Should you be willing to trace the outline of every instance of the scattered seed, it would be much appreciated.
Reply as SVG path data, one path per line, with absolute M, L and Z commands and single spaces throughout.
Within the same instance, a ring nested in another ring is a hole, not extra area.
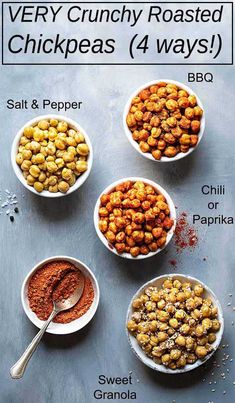
M 10 217 L 10 221 L 13 222 L 14 222 L 14 216 L 11 215 Z
M 15 207 L 14 210 L 15 213 L 19 213 L 19 208 L 17 207 Z

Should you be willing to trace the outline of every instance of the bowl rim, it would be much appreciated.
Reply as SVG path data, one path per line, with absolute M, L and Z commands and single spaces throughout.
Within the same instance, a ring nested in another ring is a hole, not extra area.
M 194 151 L 195 151 L 199 144 L 203 136 L 205 129 L 205 109 L 201 101 L 196 92 L 186 85 L 178 81 L 170 79 L 166 79 L 162 78 L 164 79 L 159 79 L 150 81 L 138 87 L 131 95 L 128 99 L 125 105 L 123 115 L 123 123 L 124 131 L 128 140 L 130 143 L 140 155 L 150 160 L 158 163 L 165 162 L 170 162 L 177 161 L 189 155 Z M 185 90 L 191 95 L 196 95 L 198 105 L 203 109 L 203 114 L 201 120 L 201 126 L 198 135 L 198 141 L 195 147 L 191 147 L 186 153 L 179 152 L 176 156 L 171 158 L 164 156 L 159 160 L 154 159 L 151 153 L 144 153 L 140 150 L 139 145 L 132 137 L 131 132 L 127 125 L 126 121 L 126 117 L 129 111 L 131 104 L 132 99 L 141 91 L 146 88 L 150 87 L 150 86 L 158 83 L 161 82 L 165 82 L 171 84 L 176 84 L 180 88 Z
M 91 321 L 95 314 L 97 310 L 99 304 L 100 296 L 100 292 L 99 285 L 97 279 L 95 275 L 87 265 L 78 259 L 65 255 L 57 255 L 42 260 L 33 267 L 24 278 L 21 288 L 21 302 L 25 313 L 29 320 L 40 330 L 42 326 L 46 322 L 39 319 L 29 306 L 27 295 L 28 284 L 30 280 L 34 273 L 44 265 L 52 261 L 61 260 L 66 260 L 70 262 L 76 266 L 83 273 L 88 275 L 91 279 L 94 291 L 94 298 L 93 302 L 91 306 L 86 313 L 79 318 L 65 324 L 57 323 L 52 322 L 47 329 L 46 332 L 52 334 L 58 335 L 62 335 L 71 334 L 80 330 L 84 327 Z
M 90 174 L 93 162 L 93 151 L 92 144 L 89 137 L 83 127 L 74 120 L 67 117 L 63 115 L 53 114 L 48 114 L 44 115 L 40 115 L 26 122 L 18 131 L 13 140 L 11 148 L 11 162 L 14 172 L 18 179 L 24 186 L 28 190 L 37 195 L 42 197 L 53 198 L 63 197 L 68 195 L 79 189 L 86 180 Z M 83 134 L 87 144 L 89 148 L 89 154 L 87 160 L 88 165 L 88 169 L 79 177 L 77 179 L 74 185 L 69 188 L 68 192 L 64 193 L 58 192 L 54 193 L 44 190 L 40 193 L 35 190 L 34 187 L 28 185 L 24 177 L 20 168 L 16 162 L 15 158 L 16 156 L 20 138 L 22 136 L 24 128 L 28 126 L 35 125 L 41 120 L 48 120 L 50 119 L 56 119 L 59 121 L 64 121 L 72 127 L 79 131 Z
M 97 199 L 94 210 L 94 224 L 96 232 L 99 238 L 109 251 L 113 252 L 116 255 L 123 258 L 134 260 L 140 260 L 152 257 L 164 250 L 171 240 L 174 234 L 177 219 L 175 206 L 173 201 L 168 192 L 161 186 L 155 182 L 149 179 L 141 177 L 126 177 L 118 180 L 112 183 L 104 189 Z M 173 226 L 167 234 L 167 239 L 166 243 L 163 248 L 159 249 L 155 252 L 151 252 L 147 255 L 139 255 L 136 257 L 134 257 L 129 253 L 118 254 L 115 248 L 111 248 L 109 243 L 100 230 L 98 224 L 99 219 L 98 214 L 100 203 L 100 198 L 104 193 L 108 193 L 112 191 L 117 185 L 127 181 L 133 181 L 131 182 L 141 181 L 154 187 L 159 193 L 164 195 L 166 199 L 169 206 L 170 212 L 170 217 L 173 218 L 174 222 Z
M 127 311 L 126 317 L 125 328 L 128 340 L 130 346 L 132 351 L 139 360 L 144 364 L 154 370 L 164 373 L 173 375 L 178 374 L 185 373 L 197 368 L 202 365 L 211 358 L 220 345 L 223 336 L 224 328 L 224 317 L 222 307 L 217 297 L 210 287 L 197 278 L 181 273 L 171 273 L 158 276 L 150 280 L 142 285 L 136 292 L 133 296 L 129 304 Z M 127 327 L 127 323 L 131 316 L 132 312 L 132 304 L 133 300 L 137 298 L 144 290 L 156 282 L 160 280 L 163 281 L 169 278 L 175 278 L 187 280 L 201 284 L 209 295 L 213 297 L 214 303 L 218 309 L 218 318 L 221 324 L 220 329 L 216 334 L 218 335 L 214 343 L 212 343 L 213 348 L 211 352 L 206 356 L 204 360 L 198 360 L 193 364 L 187 364 L 184 368 L 172 370 L 172 369 L 166 367 L 162 364 L 157 364 L 142 351 L 140 347 L 137 349 L 135 341 L 136 341 L 135 337 L 128 331 Z

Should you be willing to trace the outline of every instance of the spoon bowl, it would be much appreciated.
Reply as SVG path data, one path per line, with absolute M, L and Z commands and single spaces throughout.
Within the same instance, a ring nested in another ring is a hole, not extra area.
M 72 294 L 66 299 L 54 300 L 53 302 L 54 310 L 58 313 L 62 311 L 67 310 L 73 307 L 80 299 L 83 293 L 85 281 L 83 275 L 81 275 L 79 279 L 79 283 Z

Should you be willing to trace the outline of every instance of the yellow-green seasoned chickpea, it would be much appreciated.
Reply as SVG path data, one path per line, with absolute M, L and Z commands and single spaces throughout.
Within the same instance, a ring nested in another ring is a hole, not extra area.
M 53 175 L 51 175 L 48 179 L 48 184 L 51 186 L 53 186 L 57 184 L 58 180 L 57 176 Z
M 77 157 L 77 154 L 76 147 L 72 146 L 70 146 L 67 148 L 67 152 L 73 153 L 75 157 L 76 155 Z
M 182 309 L 176 311 L 174 317 L 175 315 L 175 318 L 179 320 L 183 320 L 186 316 L 186 312 Z
M 40 193 L 42 192 L 44 187 L 43 188 L 43 183 L 39 182 L 40 181 L 35 181 L 33 185 L 35 190 Z
M 181 355 L 181 351 L 178 349 L 172 349 L 170 353 L 170 358 L 173 360 L 177 360 L 179 359 Z
M 30 140 L 28 138 L 24 136 L 23 135 L 20 139 L 20 145 L 24 146 L 28 143 L 29 143 Z
M 157 317 L 159 321 L 163 322 L 167 322 L 169 319 L 169 315 L 167 312 L 163 311 L 160 311 L 157 313 Z
M 72 171 L 76 170 L 76 165 L 75 161 L 67 163 L 66 162 L 66 166 L 67 168 L 72 170 Z
M 73 173 L 72 170 L 71 170 L 67 168 L 63 168 L 62 173 L 62 178 L 68 181 L 69 180 L 71 179 Z
M 76 176 L 73 174 L 72 176 L 68 181 L 69 186 L 71 187 L 75 184 L 76 180 Z
M 176 362 L 176 364 L 177 368 L 181 368 L 185 366 L 187 362 L 186 363 L 186 359 L 185 355 L 181 355 L 181 356 Z
M 169 325 L 175 329 L 178 328 L 179 324 L 178 320 L 175 318 L 171 318 L 169 321 Z
M 201 338 L 197 338 L 197 343 L 199 346 L 203 346 L 207 344 L 208 342 L 208 336 L 204 335 L 206 336 L 202 336 Z
M 58 133 L 59 132 L 65 133 L 68 129 L 68 124 L 64 121 L 60 121 L 57 126 Z
M 210 307 L 207 305 L 202 305 L 201 309 L 201 313 L 203 318 L 209 318 L 211 316 L 211 312 L 212 312 Z
M 48 139 L 51 141 L 55 141 L 56 137 L 57 139 L 58 134 L 56 129 L 54 128 L 50 128 L 50 129 L 48 133 Z
M 23 158 L 22 153 L 18 153 L 16 156 L 16 162 L 19 166 L 20 165 L 23 163 Z
M 162 364 L 166 366 L 168 366 L 170 363 L 171 359 L 170 354 L 164 354 L 163 356 L 162 354 L 161 360 Z
M 75 136 L 77 132 L 73 129 L 70 129 L 68 130 L 68 134 L 71 138 L 75 138 Z
M 180 335 L 176 338 L 175 343 L 181 347 L 184 347 L 186 345 L 186 341 L 185 337 L 184 337 L 181 335 Z
M 85 143 L 80 143 L 79 145 L 78 143 L 77 149 L 77 153 L 80 155 L 84 156 L 88 155 L 89 151 L 88 145 Z
M 194 294 L 197 296 L 201 296 L 203 293 L 203 289 L 202 285 L 198 284 L 196 286 L 195 284 L 194 290 Z
M 47 146 L 46 149 L 47 155 L 53 156 L 53 154 L 54 156 L 56 152 L 56 148 L 54 144 L 50 142 Z
M 58 124 L 58 120 L 52 118 L 51 120 L 50 118 L 50 126 L 55 127 L 57 127 Z
M 168 280 L 165 280 L 162 286 L 164 289 L 172 289 L 173 285 L 172 280 L 166 279 Z M 160 202 L 157 202 L 157 206 L 158 204 Z M 158 207 L 161 209 L 161 206 Z M 164 208 L 165 210 L 165 205 Z M 162 203 L 164 203 L 163 201 Z
M 138 326 L 138 331 L 144 333 L 148 333 L 149 331 L 149 322 L 145 322 L 143 321 L 139 323 Z
M 186 298 L 185 292 L 180 291 L 180 292 L 177 293 L 176 298 L 178 302 L 183 302 L 187 299 Z
M 160 297 L 159 296 L 158 292 L 157 291 L 153 291 L 151 294 L 151 300 L 155 302 L 158 302 Z
M 61 193 L 66 193 L 69 189 L 69 184 L 67 182 L 63 181 L 61 181 L 60 183 L 59 181 L 58 188 Z
M 41 171 L 40 170 L 38 166 L 36 165 L 31 165 L 31 167 L 29 169 L 30 175 L 31 175 L 36 178 L 38 178 L 40 174 Z
M 65 152 L 63 156 L 63 160 L 67 163 L 67 162 L 71 162 L 74 161 L 74 154 L 71 152 Z
M 165 342 L 163 341 L 167 340 L 168 336 L 166 332 L 159 331 L 161 332 L 158 332 L 157 336 L 159 340 L 159 342 Z
M 139 333 L 136 338 L 138 342 L 140 345 L 144 345 L 148 343 L 150 339 L 151 338 L 147 335 L 143 333 Z
M 47 157 L 46 147 L 45 146 L 41 146 L 40 149 L 40 153 L 44 155 L 44 157 Z
M 129 320 L 131 321 L 128 321 L 127 326 L 128 330 L 130 330 L 132 332 L 136 331 L 138 326 L 137 327 L 137 323 L 133 320 Z
M 29 171 L 29 170 L 32 165 L 31 161 L 27 160 L 24 160 L 21 165 L 21 169 L 24 171 Z
M 53 173 L 57 171 L 58 169 L 58 167 L 54 161 L 49 161 L 51 162 L 47 162 L 47 168 L 48 172 Z
M 30 160 L 32 156 L 32 151 L 28 150 L 23 150 L 22 152 L 22 156 L 24 160 Z
M 65 150 L 66 146 L 64 139 L 62 137 L 58 137 L 56 138 L 54 143 L 56 148 L 60 150 Z
M 39 169 L 45 171 L 46 171 L 47 167 L 47 163 L 45 162 L 41 164 L 38 164 Z
M 203 346 L 197 346 L 195 350 L 195 352 L 198 358 L 204 358 L 207 354 L 207 349 Z
M 152 301 L 147 301 L 145 305 L 147 311 L 150 312 L 155 310 L 156 308 L 156 303 Z
M 208 343 L 210 343 L 211 344 L 215 342 L 216 338 L 216 337 L 215 333 L 209 333 L 208 336 Z
M 220 323 L 217 319 L 213 319 L 212 322 L 211 331 L 216 332 L 220 329 Z
M 54 162 L 55 160 L 55 156 L 54 155 L 50 155 L 46 157 L 46 162 Z
M 63 158 L 57 158 L 56 157 L 55 162 L 59 169 L 64 167 L 65 164 Z
M 34 158 L 34 163 L 37 164 L 43 164 L 45 161 L 45 156 L 41 153 L 39 153 L 35 155 Z
M 174 280 L 173 285 L 174 288 L 180 289 L 182 285 L 182 284 L 179 280 L 175 279 L 177 280 Z
M 78 132 L 77 132 L 74 137 L 77 144 L 84 143 L 85 139 L 82 133 Z
M 42 183 L 46 180 L 46 174 L 43 172 L 41 172 L 38 178 L 38 181 Z
M 181 333 L 186 335 L 187 334 L 190 332 L 190 326 L 189 325 L 185 323 L 186 324 L 184 324 L 180 327 L 180 331 Z
M 160 357 L 165 353 L 165 349 L 163 348 L 161 347 L 163 346 L 155 346 L 154 348 L 153 346 L 152 355 L 152 356 L 156 357 Z
M 195 335 L 198 337 L 202 337 L 204 334 L 204 329 L 202 325 L 198 325 L 197 327 L 196 325 L 195 331 Z
M 53 186 L 48 186 L 48 188 L 49 192 L 53 193 L 57 193 L 58 191 L 58 184 L 57 184 Z
M 154 336 L 151 336 L 150 339 L 150 343 L 152 347 L 157 346 L 157 345 L 159 342 L 159 341 L 158 337 Z
M 24 178 L 27 179 L 28 174 L 29 176 L 29 171 L 23 171 L 22 173 Z
M 25 137 L 29 139 L 31 139 L 33 136 L 33 127 L 29 126 L 31 127 L 26 127 L 24 128 L 24 132 L 23 132 Z
M 24 147 L 25 150 L 31 150 L 31 144 L 29 141 Z
M 186 337 L 186 350 L 187 350 L 189 351 L 194 349 L 195 343 L 194 339 L 190 336 L 188 337 Z
M 38 122 L 38 127 L 43 130 L 48 130 L 48 129 L 50 125 L 48 121 L 46 120 L 42 120 Z
M 132 304 L 132 306 L 134 309 L 138 309 L 142 307 L 143 305 L 143 303 L 141 299 L 139 298 L 138 298 L 134 300 Z
M 87 162 L 85 161 L 77 161 L 76 164 L 76 169 L 78 173 L 81 173 L 86 171 L 88 167 Z
M 27 179 L 27 181 L 28 185 L 33 186 L 34 182 L 35 184 L 36 179 L 36 177 L 35 179 L 32 175 L 28 175 L 26 179 Z
M 76 147 L 77 145 L 77 143 L 74 137 L 67 137 L 66 140 L 67 145 L 70 146 Z
M 159 309 L 164 309 L 164 308 L 166 305 L 166 301 L 163 299 L 161 299 L 157 304 L 157 305 Z
M 36 126 L 35 128 L 34 126 L 33 139 L 38 142 L 45 140 L 44 139 L 44 135 L 43 131 Z
M 41 147 L 40 143 L 36 141 L 32 141 L 31 144 L 31 151 L 34 153 L 39 153 L 41 148 Z

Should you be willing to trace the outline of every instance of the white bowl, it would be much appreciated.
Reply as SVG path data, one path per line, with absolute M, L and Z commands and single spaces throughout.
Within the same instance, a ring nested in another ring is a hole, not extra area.
M 96 231 L 98 236 L 102 242 L 108 249 L 108 250 L 121 257 L 131 259 L 143 259 L 151 257 L 162 251 L 168 244 L 173 236 L 176 224 L 176 212 L 174 204 L 171 198 L 167 192 L 158 184 L 151 180 L 140 177 L 127 177 L 129 178 L 124 178 L 114 182 L 110 185 L 102 192 L 97 200 L 94 211 L 94 223 Z M 139 255 L 136 257 L 134 257 L 129 253 L 118 254 L 113 245 L 112 247 L 100 230 L 98 225 L 99 221 L 99 216 L 98 212 L 100 205 L 100 197 L 104 194 L 110 193 L 117 185 L 127 181 L 133 181 L 131 182 L 141 181 L 152 186 L 157 192 L 157 193 L 161 194 L 165 197 L 169 207 L 170 211 L 170 218 L 174 219 L 174 224 L 170 230 L 167 234 L 167 238 L 166 243 L 163 248 L 156 250 L 158 251 L 148 253 L 148 255 Z
M 62 197 L 70 194 L 79 188 L 85 182 L 89 175 L 92 167 L 93 159 L 93 153 L 92 146 L 90 140 L 88 136 L 84 130 L 78 123 L 73 120 L 61 115 L 48 114 L 48 115 L 39 116 L 29 121 L 19 130 L 14 139 L 11 150 L 11 160 L 14 171 L 17 177 L 24 186 L 33 193 L 43 197 L 54 198 Z M 88 169 L 78 177 L 74 185 L 70 187 L 67 193 L 63 193 L 59 192 L 54 193 L 44 190 L 40 193 L 35 190 L 33 186 L 29 186 L 26 180 L 23 175 L 22 171 L 17 163 L 15 159 L 17 154 L 20 139 L 23 134 L 24 128 L 30 126 L 34 126 L 41 120 L 48 120 L 50 119 L 56 119 L 59 121 L 63 121 L 67 122 L 69 126 L 73 129 L 81 132 L 84 136 L 86 142 L 89 148 L 89 154 L 87 160 L 88 165 Z
M 134 91 L 128 100 L 125 107 L 123 116 L 123 120 L 124 130 L 128 140 L 135 149 L 144 157 L 156 162 L 167 162 L 176 161 L 181 159 L 187 156 L 193 152 L 198 146 L 202 138 L 204 132 L 205 126 L 205 111 L 202 103 L 199 98 L 189 87 L 182 83 L 174 80 L 166 79 L 161 79 L 159 80 L 155 80 L 144 84 Z M 138 142 L 132 138 L 132 133 L 128 127 L 126 122 L 126 118 L 130 108 L 131 104 L 133 98 L 138 95 L 139 92 L 151 86 L 159 83 L 160 82 L 164 82 L 177 85 L 181 89 L 186 90 L 190 94 L 196 96 L 197 100 L 197 104 L 201 107 L 203 111 L 203 115 L 201 119 L 201 123 L 200 130 L 198 134 L 198 142 L 196 146 L 189 149 L 189 151 L 185 153 L 180 152 L 176 156 L 171 158 L 164 156 L 162 156 L 160 160 L 156 160 L 151 153 L 144 153 L 140 150 Z
M 135 309 L 132 308 L 132 303 L 134 299 L 138 298 L 144 291 L 144 290 L 150 286 L 155 286 L 160 287 L 161 285 L 166 279 L 171 278 L 177 279 L 181 281 L 189 281 L 193 284 L 201 284 L 204 288 L 204 296 L 211 298 L 212 302 L 218 309 L 218 319 L 221 325 L 220 330 L 216 334 L 216 341 L 212 344 L 213 350 L 206 356 L 204 360 L 198 360 L 193 364 L 187 364 L 183 369 L 177 369 L 173 370 L 162 365 L 156 363 L 149 357 L 145 353 L 139 345 L 135 337 L 126 329 L 129 342 L 132 350 L 135 354 L 144 364 L 153 369 L 164 373 L 171 374 L 175 374 L 184 373 L 192 370 L 196 368 L 205 363 L 214 353 L 218 347 L 221 341 L 224 329 L 224 324 L 223 313 L 222 308 L 219 301 L 216 296 L 211 289 L 202 282 L 197 279 L 193 277 L 181 274 L 171 274 L 167 275 L 163 275 L 155 278 L 144 284 L 136 293 L 132 299 L 130 304 L 128 308 L 127 314 L 126 325 Z
M 91 306 L 86 313 L 79 318 L 75 320 L 65 324 L 61 323 L 57 323 L 51 322 L 51 323 L 46 331 L 51 334 L 64 335 L 73 333 L 81 329 L 89 323 L 95 314 L 99 303 L 100 294 L 99 289 L 98 283 L 95 276 L 89 268 L 82 262 L 75 258 L 70 257 L 66 256 L 55 256 L 46 259 L 40 262 L 29 272 L 24 281 L 22 285 L 21 292 L 21 301 L 25 312 L 28 317 L 34 325 L 40 329 L 45 322 L 40 320 L 37 316 L 31 309 L 29 305 L 28 296 L 28 288 L 29 282 L 34 273 L 41 267 L 47 263 L 57 260 L 63 260 L 67 261 L 71 263 L 81 271 L 85 276 L 90 278 L 94 291 L 94 300 Z

